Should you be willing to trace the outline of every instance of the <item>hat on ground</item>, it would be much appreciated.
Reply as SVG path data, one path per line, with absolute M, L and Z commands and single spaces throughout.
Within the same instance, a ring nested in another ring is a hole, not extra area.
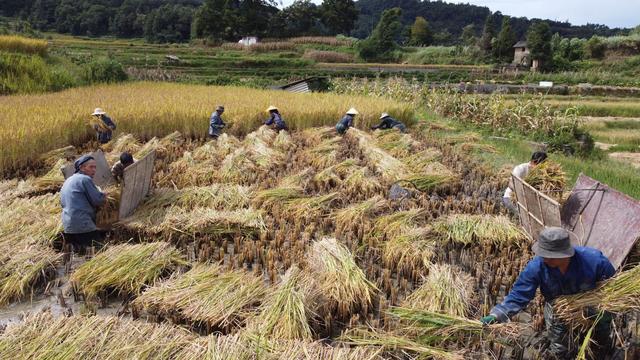
M 353 107 L 349 109 L 346 113 L 346 114 L 351 115 L 356 115 L 360 113 Z
M 380 119 L 383 119 L 390 116 L 389 114 L 385 112 L 386 113 L 382 113 L 380 117 Z
M 219 105 L 216 107 L 216 111 L 223 111 L 225 110 L 224 107 L 225 106 Z
M 276 110 L 277 112 L 278 108 L 272 105 L 270 106 L 265 110 L 268 112 Z
M 99 115 L 103 115 L 107 113 L 101 108 L 95 108 L 94 113 L 93 111 L 92 116 Z
M 545 258 L 566 258 L 571 257 L 576 253 L 570 242 L 570 235 L 568 231 L 559 227 L 547 227 L 540 232 L 538 241 L 533 245 L 532 249 L 535 255 Z
M 80 167 L 85 163 L 91 160 L 95 160 L 94 159 L 92 156 L 88 155 L 82 155 L 81 157 L 77 159 L 74 163 L 75 173 L 77 173 L 80 171 Z

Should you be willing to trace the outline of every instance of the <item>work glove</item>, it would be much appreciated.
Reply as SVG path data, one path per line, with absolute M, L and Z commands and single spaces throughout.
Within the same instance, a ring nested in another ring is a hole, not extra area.
M 497 318 L 495 315 L 491 315 L 490 313 L 490 315 L 483 317 L 479 320 L 481 321 L 483 325 L 488 325 L 492 324 L 497 323 Z

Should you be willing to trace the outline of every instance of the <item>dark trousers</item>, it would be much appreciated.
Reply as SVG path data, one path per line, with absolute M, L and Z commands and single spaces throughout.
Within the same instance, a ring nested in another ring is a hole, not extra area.
M 63 233 L 64 245 L 71 245 L 75 251 L 83 250 L 89 247 L 94 246 L 99 248 L 103 246 L 104 240 L 104 234 L 97 230 L 91 232 L 83 233 L 79 233 L 73 234 Z

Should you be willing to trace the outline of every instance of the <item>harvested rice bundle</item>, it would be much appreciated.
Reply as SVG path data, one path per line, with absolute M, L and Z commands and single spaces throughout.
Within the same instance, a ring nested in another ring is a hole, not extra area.
M 114 163 L 118 161 L 121 153 L 126 152 L 133 154 L 137 153 L 141 149 L 142 145 L 140 141 L 132 134 L 121 134 L 116 140 L 104 145 L 102 149 L 109 152 L 105 156 L 109 163 Z
M 273 147 L 281 151 L 286 151 L 290 149 L 293 143 L 291 136 L 288 131 L 283 130 L 279 132 L 273 142 Z
M 340 148 L 342 141 L 342 137 L 335 137 L 324 140 L 315 147 L 308 149 L 304 152 L 305 157 L 309 159 L 309 164 L 318 169 L 324 169 L 336 163 L 337 159 L 338 151 Z
M 336 192 L 328 194 L 311 197 L 294 198 L 286 201 L 285 210 L 289 213 L 291 217 L 296 219 L 309 218 L 316 218 L 322 216 L 324 212 L 328 211 L 332 202 L 338 199 L 339 193 Z
M 307 255 L 310 273 L 318 291 L 326 300 L 323 305 L 330 314 L 337 310 L 337 315 L 341 317 L 350 314 L 358 309 L 366 311 L 372 303 L 373 296 L 377 289 L 375 285 L 367 279 L 363 271 L 357 265 L 354 258 L 348 249 L 333 238 L 325 238 L 314 243 Z
M 473 280 L 470 275 L 457 268 L 447 264 L 434 264 L 430 266 L 428 276 L 424 278 L 421 286 L 408 296 L 402 304 L 402 307 L 447 314 L 460 317 L 465 317 L 470 315 L 471 306 L 473 294 Z
M 396 334 L 392 332 L 385 332 L 371 328 L 355 328 L 349 330 L 340 337 L 341 341 L 347 344 L 358 346 L 376 347 L 380 347 L 385 351 L 389 351 L 393 352 L 398 351 L 403 355 L 407 352 L 417 354 L 424 358 L 443 360 L 460 360 L 464 359 L 463 354 L 459 351 L 454 352 L 423 342 L 418 339 L 412 339 L 403 334 Z
M 392 155 L 398 157 L 405 157 L 415 152 L 415 150 L 421 145 L 409 134 L 404 134 L 398 131 L 382 131 L 378 130 L 373 132 L 374 137 L 380 148 L 388 152 Z
M 459 180 L 457 176 L 442 163 L 436 161 L 432 161 L 426 164 L 418 162 L 412 165 L 407 164 L 415 171 L 412 175 L 405 179 L 399 181 L 404 184 L 410 184 L 418 190 L 423 192 L 427 192 L 436 189 L 441 189 L 456 184 Z
M 266 230 L 266 225 L 263 219 L 261 212 L 253 209 L 241 209 L 229 211 L 221 211 L 213 209 L 200 207 L 192 209 L 185 209 L 174 207 L 169 209 L 168 213 L 162 222 L 153 230 L 170 234 L 176 232 L 193 236 L 200 234 L 204 234 L 214 236 L 233 235 L 237 234 L 246 235 L 250 235 L 260 231 Z
M 254 207 L 273 211 L 274 207 L 282 205 L 291 200 L 300 198 L 304 196 L 303 189 L 296 186 L 289 186 L 287 187 L 280 187 L 264 190 L 257 192 L 252 201 Z
M 315 183 L 326 186 L 331 185 L 335 185 L 341 182 L 347 176 L 352 173 L 355 169 L 359 168 L 355 159 L 347 159 L 335 165 L 330 166 L 316 174 L 313 179 Z
M 356 129 L 350 129 L 346 136 L 352 137 L 356 140 L 357 144 L 367 160 L 383 178 L 386 181 L 391 183 L 410 176 L 411 173 L 407 167 L 399 160 L 377 146 L 374 139 L 372 137 L 361 131 Z
M 96 223 L 97 227 L 101 228 L 105 228 L 110 226 L 114 223 L 118 221 L 120 200 L 121 188 L 117 186 L 112 186 L 103 190 L 107 195 L 105 202 L 102 206 L 98 208 L 96 219 Z
M 550 160 L 547 160 L 536 166 L 531 169 L 525 178 L 524 181 L 538 190 L 553 198 L 557 201 L 561 201 L 563 197 L 563 191 L 565 188 L 567 181 L 566 173 L 562 169 L 560 165 Z
M 89 299 L 95 298 L 98 294 L 107 291 L 113 291 L 121 295 L 139 294 L 145 286 L 151 285 L 163 275 L 173 270 L 178 266 L 187 264 L 178 250 L 164 242 L 157 242 L 144 244 L 122 244 L 107 248 L 90 260 L 80 266 L 70 277 L 70 282 Z
M 506 243 L 518 244 L 527 239 L 526 234 L 516 225 L 510 221 L 508 217 L 504 216 L 480 215 L 454 214 L 437 220 L 433 224 L 433 231 L 444 241 L 458 243 L 464 245 L 468 245 L 477 242 L 491 245 L 508 244 Z
M 442 158 L 442 154 L 440 150 L 433 148 L 428 148 L 424 150 L 416 153 L 403 159 L 403 163 L 410 167 L 414 171 L 422 171 L 434 161 L 438 161 Z
M 262 124 L 258 129 L 248 134 L 245 139 L 251 139 L 256 138 L 268 144 L 269 146 L 273 144 L 278 134 L 278 133 L 269 127 Z
M 65 180 L 63 174 L 61 170 L 67 163 L 67 159 L 59 159 L 51 168 L 47 173 L 37 178 L 33 181 L 33 185 L 36 191 L 58 191 L 62 186 Z
M 246 180 L 249 180 L 256 176 L 259 171 L 259 167 L 252 159 L 252 155 L 249 150 L 244 147 L 242 147 L 225 157 L 218 171 L 217 178 L 223 182 L 240 183 Z M 213 168 L 208 170 L 213 172 Z
M 558 297 L 554 304 L 555 314 L 569 323 L 581 327 L 585 331 L 593 321 L 594 317 L 587 319 L 584 315 L 584 310 L 588 308 L 595 309 L 596 312 L 600 312 L 605 311 L 618 314 L 632 311 L 636 311 L 640 309 L 640 266 L 634 266 L 633 268 L 619 273 L 614 277 L 604 281 L 596 288 L 592 290 L 574 295 Z
M 383 189 L 383 187 L 378 180 L 367 167 L 360 167 L 352 172 L 342 183 L 342 187 L 345 192 L 349 194 L 361 194 L 370 196 L 376 193 L 380 193 Z
M 425 209 L 415 208 L 409 210 L 401 211 L 397 211 L 391 214 L 380 217 L 376 220 L 373 231 L 372 237 L 381 240 L 399 235 L 416 225 L 417 220 L 418 220 L 425 215 Z
M 220 265 L 197 264 L 191 270 L 152 287 L 148 289 L 134 301 L 134 305 L 142 307 L 151 312 L 169 316 L 175 313 L 182 319 L 186 319 L 193 322 L 223 329 L 228 329 L 239 326 L 253 311 L 252 307 L 258 304 L 267 292 L 262 279 L 243 271 L 224 271 Z
M 306 189 L 309 183 L 314 175 L 314 170 L 312 167 L 308 167 L 297 173 L 288 176 L 281 179 L 278 184 L 278 187 L 284 188 L 293 187 L 299 187 L 303 189 Z
M 386 199 L 379 195 L 375 196 L 362 202 L 353 204 L 341 209 L 335 211 L 334 216 L 336 224 L 336 229 L 344 229 L 349 228 L 352 223 L 363 223 L 371 217 L 377 214 L 388 207 L 389 205 Z
M 315 127 L 313 128 L 309 128 L 305 129 L 301 132 L 301 136 L 304 140 L 306 146 L 310 147 L 314 147 L 321 143 L 322 141 L 326 140 L 335 136 L 335 129 L 332 127 Z
M 242 334 L 218 336 L 212 335 L 195 339 L 192 343 L 181 352 L 175 356 L 175 359 L 189 359 L 194 360 L 199 359 L 222 360 L 256 360 L 256 354 L 264 354 L 270 349 L 261 347 L 260 344 L 254 344 Z
M 77 155 L 75 147 L 70 145 L 68 146 L 52 150 L 40 156 L 39 160 L 42 161 L 44 166 L 48 167 L 52 167 L 57 164 L 61 160 L 71 160 L 78 156 Z
M 171 189 L 156 189 L 151 198 L 144 203 L 141 209 L 157 207 L 163 207 L 176 206 L 186 208 L 201 207 L 205 207 L 223 210 L 237 209 L 249 206 L 252 193 L 251 189 L 245 186 L 232 184 L 212 184 L 212 185 L 200 187 L 189 187 L 177 190 Z
M 430 228 L 409 228 L 411 229 L 402 230 L 399 234 L 389 237 L 387 241 L 383 243 L 383 260 L 386 266 L 399 272 L 406 274 L 411 274 L 416 270 L 424 269 L 431 264 L 431 259 L 434 255 L 435 245 Z
M 48 246 L 58 235 L 62 230 L 62 225 L 60 219 L 61 210 L 58 194 L 47 194 L 29 198 L 17 198 L 10 202 L 0 204 L 0 245 L 10 244 L 23 246 L 38 244 Z
M 309 302 L 311 301 L 310 291 L 304 282 L 308 281 L 296 265 L 293 265 L 284 275 L 278 287 L 262 305 L 259 315 L 249 321 L 248 328 L 249 336 L 255 336 L 260 339 L 279 340 L 284 339 L 291 340 L 295 339 L 304 340 L 310 340 L 312 337 L 312 331 L 308 321 L 311 317 Z
M 181 328 L 164 324 L 154 324 L 109 316 L 62 316 L 55 318 L 48 311 L 27 317 L 24 322 L 11 323 L 0 337 L 0 358 L 7 359 L 123 359 L 129 358 L 140 359 L 170 359 L 181 353 L 196 340 L 196 336 Z
M 36 283 L 52 278 L 55 274 L 56 265 L 62 256 L 49 248 L 41 245 L 32 245 L 17 249 L 13 246 L 0 245 L 0 250 L 3 254 L 0 258 L 0 306 L 3 306 L 12 301 L 21 299 L 26 296 Z
M 284 154 L 280 151 L 273 148 L 269 145 L 273 141 L 267 142 L 262 137 L 249 135 L 244 139 L 244 146 L 252 161 L 259 167 L 264 169 L 269 168 L 276 164 L 280 164 L 284 162 L 285 158 Z
M 155 149 L 157 158 L 163 158 L 167 156 L 172 149 L 181 145 L 184 141 L 181 132 L 176 131 L 160 139 L 159 140 L 156 136 L 142 146 L 134 155 L 134 158 L 141 159 Z
M 340 360 L 364 360 L 383 359 L 379 354 L 383 351 L 378 348 L 365 346 L 349 347 L 338 347 L 335 343 L 329 346 L 321 342 L 295 341 L 276 341 L 272 346 L 272 355 L 274 359 L 285 360 L 293 359 L 302 360 L 319 360 L 323 359 Z

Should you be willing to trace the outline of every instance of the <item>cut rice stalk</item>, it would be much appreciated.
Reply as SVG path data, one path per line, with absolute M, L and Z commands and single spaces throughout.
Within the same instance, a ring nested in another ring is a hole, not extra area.
M 36 283 L 52 278 L 55 274 L 56 265 L 62 257 L 50 248 L 39 245 L 33 245 L 18 249 L 12 246 L 1 245 L 0 250 L 5 258 L 0 259 L 0 306 L 5 305 L 12 301 L 24 298 L 33 288 Z
M 557 201 L 561 202 L 563 198 L 563 190 L 565 189 L 567 181 L 566 173 L 562 169 L 561 165 L 550 160 L 547 160 L 532 168 L 523 180 L 536 189 L 555 199 Z
M 35 190 L 40 191 L 58 191 L 62 186 L 65 180 L 63 174 L 61 170 L 67 163 L 67 159 L 59 159 L 51 168 L 46 174 L 39 177 L 34 180 L 33 183 Z
M 406 274 L 412 274 L 417 270 L 425 269 L 431 264 L 431 260 L 434 254 L 435 246 L 435 242 L 431 234 L 431 229 L 427 227 L 423 228 L 413 228 L 407 229 L 396 235 L 389 238 L 383 245 L 383 260 L 386 266 L 399 272 Z
M 403 211 L 398 211 L 391 214 L 380 217 L 376 220 L 372 235 L 372 237 L 379 240 L 383 240 L 385 237 L 388 238 L 399 235 L 405 232 L 416 225 L 416 221 L 425 215 L 425 210 L 416 208 Z
M 504 216 L 481 215 L 453 214 L 435 221 L 433 225 L 434 232 L 444 241 L 458 243 L 464 245 L 468 245 L 475 242 L 492 245 L 507 244 L 518 244 L 526 241 L 527 237 L 525 233 L 516 225 L 511 222 L 508 217 Z
M 335 213 L 336 229 L 343 229 L 348 228 L 351 223 L 362 223 L 389 206 L 387 200 L 379 195 L 375 196 L 362 202 L 354 204 L 342 209 L 337 210 Z
M 329 194 L 312 197 L 294 198 L 290 200 L 286 201 L 286 205 L 285 209 L 289 212 L 291 217 L 298 219 L 307 218 L 312 218 L 322 216 L 325 212 L 329 210 L 331 203 L 337 199 L 340 194 L 335 192 Z

